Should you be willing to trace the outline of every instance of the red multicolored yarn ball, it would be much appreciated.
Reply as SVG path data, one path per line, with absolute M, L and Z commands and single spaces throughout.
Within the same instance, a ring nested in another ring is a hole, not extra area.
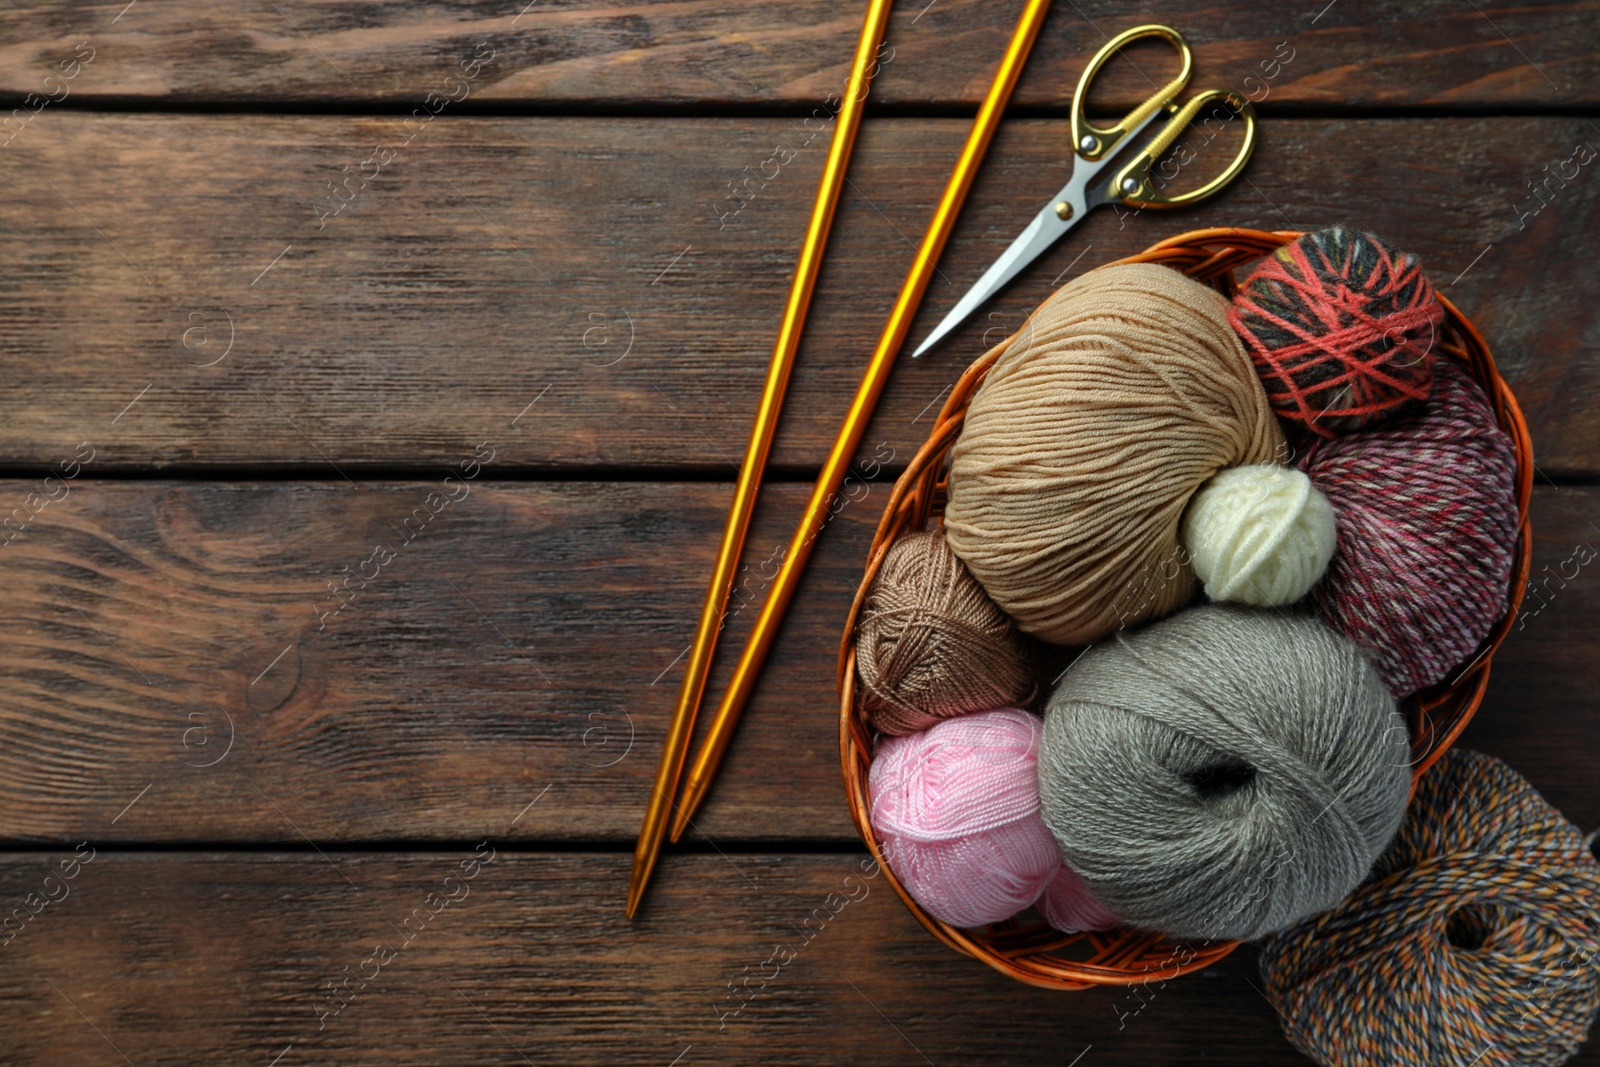
M 1433 373 L 1433 343 L 1443 319 L 1443 308 L 1416 258 L 1394 250 L 1370 234 L 1336 226 L 1303 235 L 1260 262 L 1238 290 L 1228 316 L 1251 355 L 1273 409 L 1280 418 L 1326 438 L 1372 426 L 1429 396 Z
M 1299 1051 L 1325 1067 L 1522 1067 L 1559 1065 L 1577 1053 L 1600 1010 L 1600 868 L 1582 833 L 1509 766 L 1494 758 L 1458 748 L 1448 752 L 1424 775 L 1398 834 L 1365 883 L 1339 905 L 1265 941 L 1259 961 L 1267 998 L 1281 1014 L 1285 1034 Z
M 1462 668 L 1507 609 L 1518 528 L 1515 449 L 1478 384 L 1449 358 L 1438 360 L 1431 396 L 1418 413 L 1371 429 L 1328 440 L 1316 439 L 1298 463 L 1334 508 L 1336 551 L 1313 595 L 1326 621 L 1367 651 L 1391 692 L 1399 698 L 1443 681 Z

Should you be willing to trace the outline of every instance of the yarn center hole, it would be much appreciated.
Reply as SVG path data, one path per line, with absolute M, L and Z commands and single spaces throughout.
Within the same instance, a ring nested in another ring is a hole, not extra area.
M 1445 940 L 1455 948 L 1469 951 L 1482 950 L 1493 930 L 1493 919 L 1483 909 L 1469 905 L 1453 912 L 1445 924 Z
M 1233 794 L 1247 787 L 1255 780 L 1256 767 L 1242 760 L 1228 760 L 1182 774 L 1182 778 L 1205 801 Z

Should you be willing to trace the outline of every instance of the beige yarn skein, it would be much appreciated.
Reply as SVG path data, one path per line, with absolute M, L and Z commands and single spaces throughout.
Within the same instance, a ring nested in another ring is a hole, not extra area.
M 998 605 L 1025 631 L 1057 644 L 1087 644 L 1121 628 L 1172 612 L 1190 600 L 1196 581 L 1179 530 L 1190 497 L 1219 470 L 1236 466 L 1284 461 L 1288 450 L 1251 361 L 1226 318 L 1227 300 L 1214 290 L 1164 265 L 1122 264 L 1096 269 L 1064 286 L 1042 304 L 1006 346 L 972 399 L 961 435 L 952 449 L 944 523 L 949 543 Z

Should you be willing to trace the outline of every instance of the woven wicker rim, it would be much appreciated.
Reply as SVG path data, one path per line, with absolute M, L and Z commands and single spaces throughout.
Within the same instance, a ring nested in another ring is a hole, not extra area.
M 846 622 L 838 667 L 841 761 L 851 815 L 864 842 L 911 913 L 939 940 L 1020 981 L 1044 988 L 1077 990 L 1103 985 L 1131 985 L 1197 971 L 1230 953 L 1237 941 L 1185 946 L 1156 935 L 1123 929 L 1101 933 L 1065 934 L 1038 923 L 1010 921 L 979 930 L 957 929 L 926 914 L 895 877 L 869 822 L 867 786 L 873 735 L 855 699 L 856 624 L 866 594 L 894 540 L 906 532 L 922 528 L 933 514 L 941 514 L 945 503 L 944 458 L 960 432 L 971 397 L 1011 338 L 980 356 L 956 382 L 928 437 L 893 488 L 871 545 L 867 566 Z M 1437 350 L 1456 360 L 1485 388 L 1501 427 L 1512 437 L 1516 449 L 1519 532 L 1507 613 L 1454 677 L 1412 698 L 1413 784 L 1456 740 L 1479 706 L 1487 685 L 1492 657 L 1514 622 L 1531 566 L 1531 537 L 1528 514 L 1534 468 L 1527 424 L 1511 390 L 1497 370 L 1484 337 L 1447 298 L 1439 296 L 1447 315 Z M 1231 272 L 1301 236 L 1300 231 L 1266 231 L 1238 228 L 1209 228 L 1174 236 L 1117 263 L 1158 263 L 1173 267 L 1231 297 L 1237 287 Z

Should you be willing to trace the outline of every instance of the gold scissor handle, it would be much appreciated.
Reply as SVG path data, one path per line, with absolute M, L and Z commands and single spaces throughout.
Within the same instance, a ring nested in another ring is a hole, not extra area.
M 1075 91 L 1071 127 L 1074 149 L 1079 156 L 1092 163 L 1112 151 L 1125 136 L 1147 118 L 1176 98 L 1188 82 L 1193 66 L 1192 52 L 1184 37 L 1175 29 L 1161 24 L 1146 24 L 1125 30 L 1109 40 L 1094 56 L 1080 78 Z M 1179 74 L 1111 128 L 1098 128 L 1089 123 L 1084 114 L 1090 84 L 1106 62 L 1131 41 L 1157 36 L 1172 43 L 1178 51 L 1182 64 Z
M 1110 195 L 1132 206 L 1164 208 L 1194 203 L 1207 198 L 1219 191 L 1241 172 L 1253 151 L 1256 138 L 1256 122 L 1253 104 L 1230 90 L 1213 89 L 1200 93 L 1183 105 L 1152 140 L 1140 148 L 1134 158 L 1116 174 L 1108 188 Z M 1152 177 L 1151 169 L 1204 108 L 1218 102 L 1224 103 L 1242 119 L 1245 125 L 1243 143 L 1237 155 L 1222 172 L 1198 188 L 1168 197 L 1162 190 L 1166 180 L 1159 181 Z

